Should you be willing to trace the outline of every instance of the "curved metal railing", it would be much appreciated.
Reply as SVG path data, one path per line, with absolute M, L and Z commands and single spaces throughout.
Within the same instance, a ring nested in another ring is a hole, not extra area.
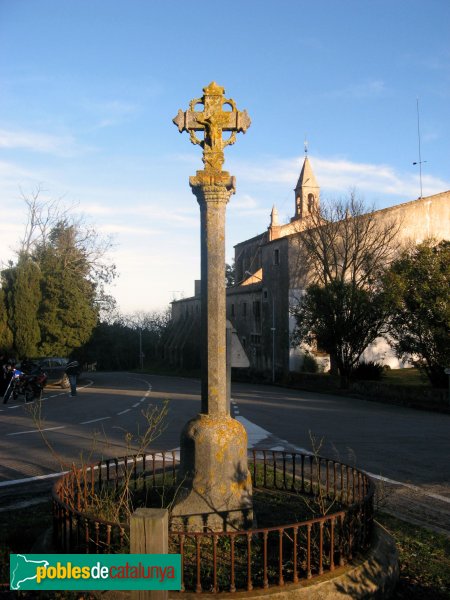
M 365 473 L 351 466 L 318 456 L 285 451 L 251 450 L 249 454 L 249 468 L 251 472 L 254 492 L 276 493 L 306 498 L 313 517 L 306 520 L 241 531 L 201 532 L 169 531 L 170 552 L 182 554 L 182 591 L 191 592 L 248 591 L 259 588 L 264 589 L 311 578 L 344 565 L 356 555 L 365 553 L 370 546 L 373 521 L 373 484 Z M 122 501 L 127 507 L 152 506 L 151 495 L 176 488 L 177 460 L 176 452 L 156 452 L 107 460 L 80 469 L 74 468 L 56 482 L 53 489 L 54 540 L 64 552 L 108 553 L 129 551 L 129 524 L 126 516 L 117 517 L 117 509 Z M 116 512 L 115 518 L 109 517 L 108 508 Z

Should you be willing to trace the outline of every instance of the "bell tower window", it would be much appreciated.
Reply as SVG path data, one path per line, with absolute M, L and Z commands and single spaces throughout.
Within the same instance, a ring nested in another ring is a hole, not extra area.
M 319 206 L 320 189 L 318 185 L 308 158 L 306 155 L 303 164 L 297 184 L 294 190 L 295 206 L 295 211 L 294 215 L 291 219 L 291 222 L 295 220 L 302 220 L 315 212 Z

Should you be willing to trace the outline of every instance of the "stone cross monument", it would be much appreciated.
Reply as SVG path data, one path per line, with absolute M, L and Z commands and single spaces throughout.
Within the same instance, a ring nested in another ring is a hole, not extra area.
M 251 122 L 246 111 L 238 111 L 234 101 L 224 97 L 224 89 L 213 82 L 204 88 L 204 97 L 192 100 L 186 113 L 180 110 L 173 120 L 180 132 L 189 131 L 191 142 L 202 146 L 204 168 L 190 179 L 190 186 L 200 206 L 201 222 L 201 308 L 202 328 L 201 341 L 202 375 L 201 412 L 186 424 L 181 434 L 180 445 L 181 454 L 179 476 L 181 491 L 172 512 L 172 526 L 193 530 L 212 529 L 216 531 L 249 526 L 252 520 L 252 496 L 251 479 L 247 465 L 247 435 L 244 427 L 230 416 L 227 404 L 226 371 L 226 301 L 225 278 L 225 210 L 230 197 L 235 191 L 235 179 L 222 169 L 225 147 L 235 142 L 237 133 L 246 131 Z M 223 136 L 223 132 L 231 132 L 226 140 Z M 197 105 L 202 105 L 204 110 L 196 110 Z M 201 132 L 201 139 L 197 138 L 196 132 Z

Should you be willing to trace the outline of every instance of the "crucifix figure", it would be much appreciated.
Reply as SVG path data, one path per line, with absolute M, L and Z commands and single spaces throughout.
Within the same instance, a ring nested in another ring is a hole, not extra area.
M 179 110 L 173 121 L 181 132 L 188 131 L 192 143 L 202 146 L 204 168 L 189 180 L 200 207 L 201 227 L 201 390 L 201 412 L 186 424 L 180 437 L 180 467 L 178 473 L 181 492 L 172 511 L 173 522 L 184 528 L 199 530 L 205 527 L 216 530 L 245 527 L 252 521 L 252 487 L 247 465 L 247 434 L 242 424 L 230 416 L 227 400 L 226 359 L 225 208 L 235 189 L 235 179 L 222 169 L 225 147 L 234 143 L 238 132 L 245 132 L 250 125 L 250 119 L 246 111 L 238 111 L 233 100 L 224 98 L 224 89 L 213 82 L 205 88 L 203 98 L 191 100 L 188 111 Z M 199 104 L 203 105 L 203 111 L 194 110 Z M 226 140 L 223 136 L 224 132 L 231 134 Z M 198 132 L 203 132 L 203 138 L 196 137 Z
M 222 166 L 224 162 L 224 147 L 235 143 L 237 132 L 245 133 L 251 122 L 246 110 L 242 111 L 237 110 L 234 100 L 224 98 L 225 89 L 212 81 L 208 86 L 203 89 L 204 93 L 202 98 L 193 99 L 189 105 L 189 110 L 184 112 L 180 109 L 173 121 L 181 132 L 185 131 L 189 132 L 191 143 L 200 145 L 203 149 L 203 160 L 205 167 L 205 173 L 216 174 L 222 173 Z M 228 139 L 223 138 L 223 132 L 232 132 Z M 203 132 L 204 138 L 200 139 L 196 136 L 196 132 Z M 199 105 L 203 105 L 203 111 L 194 110 Z M 229 107 L 229 110 L 224 110 L 224 107 Z

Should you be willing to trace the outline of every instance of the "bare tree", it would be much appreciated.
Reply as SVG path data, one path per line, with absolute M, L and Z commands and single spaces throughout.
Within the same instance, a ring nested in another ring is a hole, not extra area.
M 302 230 L 296 237 L 298 248 L 296 269 L 298 280 L 303 282 L 303 291 L 292 311 L 297 323 L 293 336 L 293 343 L 316 344 L 330 355 L 332 368 L 336 368 L 341 376 L 341 385 L 346 388 L 351 373 L 367 346 L 386 331 L 387 313 L 381 281 L 382 272 L 394 258 L 398 250 L 397 237 L 402 223 L 394 221 L 381 212 L 368 211 L 363 202 L 352 192 L 348 199 L 324 204 L 312 210 L 307 228 Z
M 361 287 L 370 286 L 378 278 L 380 271 L 396 257 L 398 250 L 397 237 L 401 226 L 400 222 L 384 216 L 383 211 L 374 212 L 373 207 L 367 207 L 353 190 L 348 198 L 335 201 L 321 202 L 320 206 L 315 206 L 308 218 L 308 228 L 302 230 L 298 237 L 297 269 L 307 276 L 308 284 L 313 282 L 325 285 L 334 281 L 350 282 Z
M 133 329 L 157 333 L 164 331 L 170 320 L 170 308 L 163 310 L 155 310 L 151 311 L 137 310 L 130 314 L 121 315 L 122 322 L 127 326 Z
M 72 207 L 63 207 L 61 198 L 57 199 L 44 198 L 45 192 L 41 185 L 37 185 L 28 195 L 20 188 L 21 197 L 26 206 L 26 220 L 23 235 L 19 243 L 17 254 L 22 254 L 29 255 L 34 247 L 38 244 L 45 243 L 52 228 L 60 221 L 65 219 L 70 211 Z

